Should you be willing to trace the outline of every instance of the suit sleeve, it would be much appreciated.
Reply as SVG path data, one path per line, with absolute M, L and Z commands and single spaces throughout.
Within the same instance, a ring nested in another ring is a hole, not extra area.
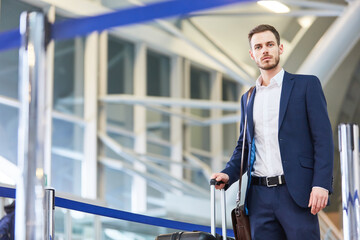
M 314 149 L 314 173 L 312 185 L 322 187 L 332 192 L 333 159 L 334 149 L 332 131 L 330 121 L 328 116 L 326 100 L 319 79 L 313 75 L 307 83 L 306 96 L 306 102 L 307 112 Z
M 229 177 L 229 179 L 228 186 L 229 186 L 238 180 L 240 176 L 240 167 L 241 161 L 242 147 L 244 130 L 245 112 L 245 107 L 247 96 L 247 94 L 244 94 L 241 99 L 241 114 L 240 131 L 240 135 L 237 141 L 237 144 L 230 159 L 227 163 L 225 167 L 222 171 L 222 173 L 226 173 Z M 247 167 L 247 163 L 248 145 L 246 139 L 245 141 L 244 164 L 243 169 L 243 173 L 246 172 Z

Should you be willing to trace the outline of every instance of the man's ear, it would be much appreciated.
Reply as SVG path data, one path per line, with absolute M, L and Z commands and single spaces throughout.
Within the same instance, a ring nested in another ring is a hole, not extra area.
M 279 47 L 279 54 L 281 55 L 283 53 L 284 49 L 283 44 L 280 44 Z
M 251 49 L 249 49 L 249 53 L 252 60 L 255 60 L 254 55 L 253 57 L 253 53 Z

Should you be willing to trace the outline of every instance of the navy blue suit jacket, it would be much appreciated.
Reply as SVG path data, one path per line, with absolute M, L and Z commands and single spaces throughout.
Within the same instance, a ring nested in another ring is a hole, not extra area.
M 298 75 L 285 72 L 283 82 L 280 101 L 278 132 L 278 138 L 282 163 L 287 187 L 290 194 L 294 201 L 301 207 L 307 208 L 312 187 L 317 186 L 327 189 L 332 193 L 333 154 L 334 150 L 332 134 L 332 130 L 328 116 L 325 97 L 323 93 L 320 81 L 317 77 L 309 75 Z M 223 172 L 229 175 L 229 185 L 238 180 L 240 175 L 240 163 L 242 144 L 245 107 L 248 92 L 241 97 L 241 111 L 240 136 L 232 156 L 222 173 Z M 256 89 L 254 89 L 246 109 L 248 120 L 248 125 L 246 134 L 244 172 L 247 171 L 250 179 L 251 177 L 251 172 L 254 159 L 254 154 L 249 154 L 254 137 L 253 110 L 254 97 L 256 94 Z

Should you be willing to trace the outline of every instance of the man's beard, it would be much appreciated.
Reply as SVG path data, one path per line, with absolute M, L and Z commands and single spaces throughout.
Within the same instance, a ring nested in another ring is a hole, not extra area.
M 257 64 L 260 69 L 265 70 L 270 70 L 276 68 L 278 66 L 280 59 L 280 57 L 278 56 L 276 57 L 275 58 L 275 63 L 271 65 L 264 66 L 260 65 L 260 63 Z

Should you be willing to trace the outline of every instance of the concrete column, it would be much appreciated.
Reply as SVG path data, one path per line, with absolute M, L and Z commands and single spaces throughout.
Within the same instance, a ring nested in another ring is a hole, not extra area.
M 99 73 L 98 94 L 98 98 L 107 94 L 107 72 L 108 64 L 107 66 L 108 50 L 108 33 L 104 31 L 100 34 L 99 39 Z M 106 104 L 102 101 L 98 101 L 98 132 L 102 133 L 106 133 L 106 123 L 107 119 L 106 110 Z M 98 178 L 99 183 L 98 196 L 101 199 L 105 199 L 105 184 L 104 167 L 100 163 L 98 166 L 100 174 Z M 97 153 L 99 157 L 105 156 L 105 149 L 104 145 L 102 141 L 98 141 L 98 151 Z
M 170 130 L 171 152 L 171 160 L 175 162 L 183 162 L 183 123 L 181 119 L 172 115 L 170 118 Z M 183 94 L 183 62 L 181 57 L 175 56 L 171 58 L 171 69 L 170 82 L 171 90 L 170 96 L 174 98 L 182 98 Z M 183 166 L 179 165 L 172 164 L 170 169 L 171 175 L 179 179 L 183 179 Z M 175 112 L 180 114 L 182 113 L 182 109 L 178 107 L 172 107 L 171 110 Z
M 92 33 L 86 37 L 84 59 L 84 118 L 86 122 L 84 130 L 84 158 L 82 162 L 82 197 L 96 199 L 97 189 L 97 99 L 98 91 L 97 93 L 98 70 L 98 54 L 99 38 L 98 33 Z
M 223 131 L 222 124 L 212 124 L 210 127 L 210 138 L 211 157 L 212 155 L 211 162 L 211 168 L 213 172 L 218 172 L 222 169 L 223 137 Z M 211 77 L 211 93 L 210 97 L 211 101 L 218 101 L 218 102 L 222 101 L 222 74 L 218 72 L 212 72 Z M 210 116 L 212 119 L 216 118 L 220 118 L 222 115 L 222 109 L 212 109 L 210 112 Z
M 348 6 L 322 37 L 316 45 L 298 70 L 298 73 L 305 74 L 312 74 L 318 76 L 324 87 L 334 72 L 349 53 L 354 46 L 359 41 L 360 35 L 360 0 L 356 1 L 350 1 Z
M 142 97 L 146 95 L 147 84 L 146 83 L 146 45 L 143 43 L 138 43 L 135 48 L 134 75 L 134 95 Z M 140 154 L 146 154 L 146 108 L 142 106 L 136 105 L 134 107 L 134 132 L 135 136 L 134 151 Z M 147 208 L 147 183 L 145 179 L 139 176 L 134 176 L 132 186 L 132 212 L 145 212 Z M 138 162 L 134 162 L 134 168 L 139 171 L 146 172 L 146 166 Z

